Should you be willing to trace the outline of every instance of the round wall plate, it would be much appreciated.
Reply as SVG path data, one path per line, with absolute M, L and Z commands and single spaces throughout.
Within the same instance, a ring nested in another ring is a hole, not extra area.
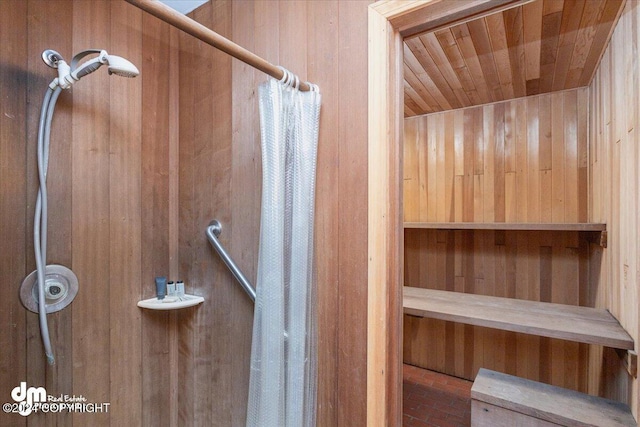
M 59 311 L 63 309 L 72 302 L 78 291 L 78 281 L 76 275 L 67 267 L 60 265 L 47 265 L 45 269 L 45 294 L 46 312 L 51 313 Z M 20 288 L 20 300 L 25 308 L 35 313 L 39 313 L 39 307 L 37 271 L 32 271 L 23 281 Z

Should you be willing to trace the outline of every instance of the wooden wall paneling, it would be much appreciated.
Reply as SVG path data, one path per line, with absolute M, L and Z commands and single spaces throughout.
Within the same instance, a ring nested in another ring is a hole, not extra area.
M 422 122 L 422 118 L 405 119 L 405 125 L 404 129 L 405 137 L 403 140 L 403 152 L 406 159 L 403 169 L 403 197 L 405 201 L 403 212 L 403 220 L 407 222 L 414 218 L 418 218 L 419 212 L 419 189 L 420 185 L 419 176 L 419 162 L 417 156 L 411 156 L 407 153 L 411 151 L 417 152 L 421 137 L 417 134 L 421 132 L 420 125 Z
M 638 6 L 635 1 L 626 4 L 608 48 L 604 54 L 591 84 L 589 97 L 591 148 L 589 163 L 591 207 L 590 218 L 599 218 L 610 224 L 610 244 L 606 251 L 592 250 L 592 257 L 597 256 L 598 263 L 590 270 L 592 291 L 598 305 L 609 308 L 636 340 L 638 332 L 637 294 L 638 272 L 637 266 L 638 252 L 636 239 L 632 237 L 637 233 L 638 222 L 637 207 L 637 138 L 634 125 L 637 120 L 637 101 L 633 94 L 636 90 L 633 82 L 629 83 L 629 75 L 638 75 L 637 60 L 630 64 L 627 55 L 637 55 Z M 604 358 L 610 364 L 600 371 L 594 370 L 590 372 L 590 387 L 599 389 L 604 395 L 630 402 L 634 414 L 638 414 L 638 383 L 621 370 L 616 358 L 611 359 L 605 351 Z M 633 269 L 637 274 L 628 274 Z
M 226 228 L 224 232 L 230 236 L 228 249 L 249 280 L 255 285 L 258 257 L 261 197 L 261 158 L 257 88 L 266 76 L 240 61 L 232 61 L 232 145 L 230 205 L 232 216 L 231 229 Z M 232 369 L 236 377 L 232 384 L 232 394 L 238 400 L 231 408 L 231 425 L 242 425 L 246 423 L 246 403 L 248 398 L 250 355 L 251 349 L 253 304 L 236 283 L 231 281 L 229 292 L 234 295 L 231 305 L 230 321 L 228 326 L 232 331 L 231 349 L 236 356 L 232 361 Z M 253 26 L 260 16 L 266 16 L 268 11 L 259 9 L 261 5 L 250 2 L 232 2 L 232 40 L 264 57 L 264 52 L 256 49 L 266 37 L 263 27 L 257 27 L 255 32 L 245 30 Z
M 551 96 L 552 142 L 552 210 L 551 217 L 553 222 L 564 222 L 564 206 L 566 201 L 564 193 L 565 173 L 564 131 L 563 126 L 564 122 L 563 97 L 562 93 L 553 93 Z
M 405 285 L 446 290 L 446 283 L 464 280 L 464 287 L 459 291 L 516 298 L 577 304 L 581 291 L 578 273 L 581 259 L 589 256 L 579 251 L 589 251 L 586 245 L 575 247 L 577 240 L 574 232 L 482 231 L 447 231 L 417 229 L 406 230 Z M 406 319 L 405 320 L 405 362 L 471 379 L 479 368 L 488 366 L 523 377 L 551 382 L 568 388 L 585 390 L 586 384 L 578 381 L 580 373 L 587 371 L 587 359 L 580 357 L 578 344 L 557 340 L 461 325 L 448 327 L 444 322 L 438 322 L 433 319 Z M 462 263 L 462 270 L 456 272 L 455 266 Z
M 495 222 L 495 183 L 496 145 L 495 112 L 495 105 L 488 105 L 483 108 L 482 114 L 483 120 L 483 133 L 485 144 L 485 149 L 483 153 L 483 186 L 484 184 L 483 193 L 484 202 L 483 205 L 483 221 L 490 222 Z M 451 216 L 445 219 L 451 221 Z
M 528 163 L 528 114 L 535 114 L 526 110 L 527 104 L 527 100 L 520 100 L 515 103 L 515 151 L 516 173 L 515 177 L 516 195 L 514 198 L 516 202 L 515 215 L 516 220 L 526 222 L 529 210 L 528 203 L 528 196 L 530 187 L 528 181 L 528 171 L 529 167 L 534 165 Z
M 504 181 L 505 161 L 505 104 L 499 103 L 495 105 L 494 114 L 494 121 L 493 125 L 495 134 L 494 165 L 494 216 L 496 222 L 503 222 L 506 220 L 505 205 L 505 185 Z
M 25 51 L 28 65 L 24 72 L 28 73 L 25 81 L 27 90 L 26 133 L 23 137 L 27 159 L 25 179 L 26 189 L 25 199 L 26 213 L 25 222 L 26 226 L 24 251 L 26 260 L 25 275 L 36 269 L 33 252 L 33 216 L 38 182 L 36 161 L 37 137 L 40 110 L 47 86 L 56 74 L 41 61 L 40 55 L 45 49 L 54 48 L 65 56 L 71 53 L 71 33 L 61 34 L 50 23 L 55 21 L 71 26 L 72 18 L 63 4 L 61 8 L 28 2 L 25 9 L 18 8 L 17 12 L 27 13 L 28 27 L 21 34 L 29 34 Z M 47 262 L 71 267 L 71 195 L 69 191 L 71 180 L 71 141 L 70 94 L 66 93 L 59 96 L 52 126 L 48 180 L 49 218 Z M 49 394 L 72 393 L 72 361 L 71 342 L 72 338 L 71 323 L 72 310 L 66 309 L 47 317 L 53 350 L 56 357 L 56 366 L 46 365 L 37 315 L 25 311 L 27 323 L 26 340 L 26 374 L 23 378 L 30 384 L 37 384 L 45 386 Z M 61 423 L 71 423 L 71 414 L 58 414 L 50 417 Z M 30 421 L 36 425 L 46 422 L 45 415 L 32 414 Z M 16 20 L 7 26 L 19 32 L 20 19 L 15 16 Z M 5 55 L 12 58 L 21 57 L 16 51 Z M 51 45 L 51 37 L 55 37 L 58 43 Z M 20 98 L 6 97 L 11 103 Z M 13 40 L 9 42 L 19 48 L 20 44 Z M 25 310 L 16 299 L 20 311 Z M 19 258 L 17 251 L 10 255 Z M 12 293 L 11 300 L 18 295 Z M 70 9 L 72 4 L 65 4 Z
M 25 147 L 25 135 L 27 115 L 28 82 L 34 80 L 35 76 L 27 74 L 29 61 L 26 38 L 15 39 L 15 33 L 25 34 L 28 28 L 27 13 L 27 3 L 19 1 L 0 2 L 0 51 L 5 59 L 0 69 L 0 99 L 13 101 L 9 104 L 3 101 L 3 113 L 0 117 L 0 216 L 3 225 L 0 229 L 0 237 L 3 242 L 3 248 L 0 254 L 0 268 L 5 279 L 0 294 L 4 302 L 4 308 L 0 312 L 0 324 L 3 332 L 0 336 L 0 383 L 6 385 L 0 393 L 4 401 L 11 402 L 10 390 L 27 379 L 27 344 L 24 338 L 27 331 L 27 314 L 17 297 L 19 287 L 28 271 L 26 256 L 25 252 L 29 246 L 24 240 L 31 234 L 27 226 L 27 217 L 32 214 L 26 202 L 28 195 L 26 179 L 29 164 L 33 164 L 27 157 L 27 153 L 35 153 L 34 149 L 28 151 Z M 7 414 L 3 412 L 0 416 L 1 424 L 26 425 L 26 418 L 16 414 Z M 46 83 L 41 86 L 43 94 L 46 87 Z M 41 360 L 45 359 L 40 351 Z
M 426 200 L 421 200 L 421 209 L 426 209 L 426 220 L 431 221 L 436 220 L 438 202 L 437 195 L 437 190 L 438 178 L 437 174 L 438 162 L 438 155 L 437 150 L 438 140 L 437 133 L 438 135 L 437 116 L 430 116 L 426 118 L 425 128 L 433 130 L 427 134 L 426 148 L 421 153 L 424 157 L 426 168 L 425 178 Z
M 169 84 L 169 91 L 168 112 L 169 117 L 168 130 L 168 144 L 169 182 L 168 187 L 169 197 L 168 209 L 169 277 L 177 277 L 179 273 L 179 217 L 180 213 L 179 196 L 179 123 L 180 90 L 179 85 Z M 179 81 L 179 29 L 170 26 L 169 30 L 169 82 Z M 174 367 L 179 366 L 179 340 L 178 313 L 172 311 L 169 315 L 169 329 L 167 334 L 169 338 L 169 366 Z M 169 425 L 178 425 L 178 392 L 179 370 L 174 368 L 168 373 L 169 381 L 168 395 L 169 399 Z
M 577 185 L 577 222 L 588 222 L 589 208 L 588 204 L 589 198 L 589 176 L 588 172 L 589 156 L 589 127 L 588 123 L 589 111 L 589 94 L 588 90 L 584 90 L 577 93 L 577 127 L 576 131 L 577 145 Z
M 407 119 L 407 138 L 419 138 L 404 143 L 405 161 L 411 170 L 405 173 L 407 205 L 404 215 L 405 221 L 435 221 L 439 218 L 452 218 L 456 221 L 486 222 L 485 214 L 494 221 L 520 222 L 575 222 L 587 215 L 586 193 L 588 184 L 588 176 L 585 169 L 587 152 L 586 129 L 586 106 L 577 104 L 588 96 L 585 88 L 553 94 L 546 94 L 522 99 Z M 443 144 L 448 134 L 451 143 Z M 453 156 L 447 167 L 448 156 Z M 567 119 L 562 118 L 566 108 Z M 418 184 L 413 181 L 417 175 Z
M 443 164 L 440 169 L 440 193 L 441 201 L 444 205 L 440 209 L 441 211 L 439 217 L 446 221 L 453 220 L 454 216 L 453 202 L 454 198 L 454 181 L 445 177 L 453 175 L 455 166 L 455 143 L 454 116 L 441 116 L 442 135 L 441 138 L 441 147 L 443 160 Z
M 196 158 L 196 151 L 194 147 L 196 128 L 200 116 L 195 105 L 195 100 L 199 91 L 196 78 L 181 80 L 179 99 L 179 136 L 180 140 L 179 153 L 179 238 L 179 272 L 182 277 L 189 277 L 190 282 L 194 281 L 196 274 L 191 271 L 198 266 L 193 264 L 196 259 L 193 255 L 190 240 L 194 233 L 194 229 L 196 211 L 199 207 L 196 202 L 195 188 L 197 179 L 193 166 Z M 177 314 L 178 330 L 178 394 L 180 398 L 178 409 L 178 423 L 185 425 L 193 422 L 194 411 L 195 385 L 192 379 L 195 374 L 195 367 L 193 361 L 193 348 L 196 311 L 200 308 L 182 310 Z M 180 52 L 179 59 L 179 75 L 191 74 L 203 64 L 199 55 L 200 46 L 196 39 L 181 32 L 179 39 Z M 194 73 L 199 76 L 205 73 Z
M 192 414 L 184 414 L 197 422 L 213 423 L 217 420 L 224 423 L 230 423 L 231 409 L 234 398 L 230 393 L 232 377 L 231 362 L 234 356 L 230 351 L 231 332 L 229 326 L 231 294 L 229 290 L 233 283 L 220 259 L 214 255 L 204 235 L 204 229 L 214 216 L 224 224 L 231 223 L 230 201 L 231 127 L 231 57 L 199 42 L 193 59 L 200 61 L 199 72 L 194 75 L 194 98 L 186 102 L 192 102 L 197 116 L 209 119 L 196 120 L 191 148 L 193 152 L 192 163 L 181 164 L 181 168 L 189 168 L 192 175 L 191 222 L 185 225 L 183 237 L 190 248 L 181 253 L 181 271 L 187 287 L 205 297 L 205 303 L 194 310 L 193 325 L 189 332 L 193 334 L 191 351 L 186 362 L 193 364 L 190 380 L 195 384 L 193 399 L 184 409 L 192 408 Z M 230 36 L 231 28 L 229 17 L 231 12 L 231 2 L 222 1 L 207 4 L 193 12 L 194 19 L 225 36 Z M 229 236 L 223 235 L 223 244 Z
M 539 222 L 545 218 L 555 199 L 542 197 L 545 191 L 551 192 L 562 209 L 559 214 L 563 221 L 586 216 L 586 205 L 577 197 L 575 203 L 565 203 L 565 198 L 586 188 L 587 175 L 578 173 L 586 152 L 586 131 L 586 107 L 577 104 L 587 96 L 586 88 L 565 92 L 429 115 L 408 120 L 406 138 L 419 138 L 418 142 L 405 140 L 405 161 L 411 170 L 404 177 L 420 175 L 420 185 L 408 188 L 406 194 L 420 200 L 419 205 L 405 212 L 405 219 L 414 216 L 428 220 L 432 217 L 428 207 L 433 197 L 438 196 L 437 185 L 430 191 L 432 178 L 455 183 L 456 175 L 471 182 L 471 192 L 465 182 L 460 198 L 452 194 L 453 212 L 461 211 L 460 220 L 483 221 L 487 204 L 492 206 L 495 220 Z M 588 246 L 580 245 L 577 233 L 562 232 L 554 238 L 550 233 L 467 231 L 461 243 L 437 243 L 447 233 L 435 231 L 431 235 L 424 230 L 406 230 L 406 238 L 410 253 L 405 261 L 405 284 L 440 289 L 448 282 L 464 281 L 463 290 L 467 292 L 578 304 L 588 285 L 580 273 L 588 256 Z M 574 389 L 587 390 L 587 381 L 580 381 L 580 374 L 588 370 L 585 349 L 576 344 L 561 341 L 463 326 L 440 324 L 433 320 L 406 319 L 404 347 L 410 363 L 469 378 L 483 365 L 495 364 L 496 368 L 528 378 L 542 379 Z M 443 167 L 448 149 L 438 142 L 448 133 L 453 134 L 453 159 L 451 168 Z M 490 196 L 478 188 L 487 189 L 487 180 L 494 187 Z M 446 257 L 448 244 L 455 249 L 452 256 Z M 484 182 L 482 188 L 467 177 Z M 455 362 L 440 364 L 443 359 L 452 358 Z M 568 117 L 556 116 L 566 111 Z M 409 273 L 418 268 L 421 274 Z M 430 348 L 428 355 L 420 349 Z
M 540 177 L 539 154 L 539 147 L 541 143 L 540 129 L 539 125 L 540 117 L 540 112 L 539 105 L 540 97 L 527 98 L 526 105 L 526 121 L 526 132 L 527 180 L 527 209 L 523 219 L 527 222 L 536 222 L 540 221 L 540 211 L 541 207 L 540 198 Z
M 168 60 L 169 36 L 168 27 L 144 12 L 141 17 L 142 41 L 142 51 L 153 53 L 140 58 L 140 62 L 143 117 L 141 119 L 140 165 L 141 169 L 141 238 L 145 248 L 140 252 L 141 268 L 138 292 L 141 298 L 151 298 L 155 293 L 155 277 L 168 275 L 170 247 L 168 230 L 170 194 L 168 177 L 170 173 L 168 136 L 170 119 L 169 112 L 169 74 Z M 175 409 L 172 404 L 170 376 L 167 369 L 171 362 L 170 356 L 172 344 L 168 333 L 172 326 L 171 313 L 143 310 L 141 314 L 141 343 L 143 363 L 141 369 L 143 393 L 142 398 L 142 422 L 152 424 L 174 419 Z
M 109 105 L 110 77 L 104 73 L 94 73 L 90 78 L 74 86 L 72 126 L 72 200 L 72 223 L 73 267 L 81 288 L 74 301 L 73 324 L 73 390 L 80 392 L 97 402 L 108 402 L 110 395 L 110 330 L 111 314 L 109 310 L 110 292 L 110 188 L 109 184 L 110 142 L 110 110 Z M 73 51 L 78 52 L 90 46 L 103 46 L 110 49 L 110 2 L 90 2 L 73 8 Z M 109 425 L 109 415 L 105 413 L 99 414 L 73 413 L 73 422 L 78 424 Z M 91 27 L 85 24 L 92 21 Z
M 577 119 L 577 92 L 566 92 L 564 95 L 563 105 L 565 122 L 564 128 L 565 154 L 565 186 L 564 190 L 565 198 L 565 206 L 564 219 L 568 222 L 577 222 L 578 216 L 579 192 L 578 180 Z
M 367 105 L 362 101 L 367 98 L 367 82 L 363 77 L 352 81 L 341 77 L 338 82 L 339 97 L 338 108 L 341 113 L 349 112 L 349 119 L 340 121 L 338 130 L 339 182 L 338 217 L 339 236 L 346 236 L 339 240 L 339 268 L 340 286 L 338 305 L 340 328 L 337 353 L 339 366 L 338 391 L 338 421 L 340 426 L 361 425 L 366 424 L 367 406 L 365 393 L 367 382 L 365 371 L 367 360 L 366 338 L 363 333 L 367 323 L 367 275 L 365 267 L 367 263 L 365 244 L 367 240 L 368 224 L 366 211 L 362 208 L 367 205 L 367 190 L 362 183 L 368 172 L 368 162 L 364 154 L 367 150 Z M 338 45 L 338 76 L 356 76 L 367 67 L 367 52 L 360 47 L 367 39 L 367 31 L 363 22 L 369 2 L 338 2 L 338 40 L 343 41 L 351 38 L 358 43 Z M 308 55 L 315 57 L 315 49 L 309 49 Z M 327 144 L 329 139 L 323 138 L 322 143 Z M 319 420 L 318 425 L 325 425 Z
M 110 218 L 118 218 L 110 221 L 109 281 L 111 286 L 109 310 L 116 315 L 111 317 L 109 345 L 111 358 L 118 365 L 110 369 L 110 403 L 114 406 L 110 413 L 111 423 L 136 425 L 142 423 L 142 349 L 140 345 L 142 339 L 141 316 L 140 310 L 133 301 L 141 296 L 141 253 L 142 249 L 141 232 L 141 181 L 142 87 L 140 79 L 127 79 L 114 76 L 110 86 L 109 177 Z M 142 11 L 130 10 L 130 6 L 122 2 L 112 3 L 111 8 L 110 49 L 136 64 L 142 64 L 142 41 L 138 34 L 142 24 Z
M 315 60 L 308 65 L 309 78 L 320 86 L 322 98 L 317 166 L 316 216 L 315 220 L 317 269 L 318 327 L 318 411 L 317 422 L 321 425 L 340 425 L 341 412 L 337 404 L 340 393 L 340 359 L 335 353 L 340 338 L 338 333 L 340 326 L 339 312 L 341 282 L 339 269 L 340 255 L 340 223 L 336 220 L 340 213 L 339 199 L 342 195 L 339 178 L 340 164 L 339 145 L 327 141 L 340 141 L 341 132 L 340 123 L 341 104 L 339 75 L 341 58 L 337 53 L 340 37 L 339 20 L 335 14 L 339 11 L 339 4 L 333 1 L 322 4 L 315 2 L 310 4 L 310 16 L 316 16 L 309 24 L 312 29 L 311 34 L 316 34 L 310 40 L 309 52 L 314 52 Z M 325 33 L 324 38 L 318 35 Z

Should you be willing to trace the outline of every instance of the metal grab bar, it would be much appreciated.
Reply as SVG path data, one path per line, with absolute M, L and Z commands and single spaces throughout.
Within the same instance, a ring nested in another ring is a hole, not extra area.
M 255 290 L 223 247 L 217 238 L 220 234 L 222 230 L 222 226 L 218 220 L 213 220 L 206 229 L 206 233 L 209 241 L 216 250 L 220 257 L 240 284 L 244 290 L 249 296 L 253 302 L 255 302 L 256 294 Z

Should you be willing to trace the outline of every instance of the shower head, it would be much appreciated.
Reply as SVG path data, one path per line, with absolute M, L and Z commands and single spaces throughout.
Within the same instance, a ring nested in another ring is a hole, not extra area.
M 79 53 L 73 57 L 70 67 L 66 63 L 60 54 L 52 50 L 47 50 L 43 52 L 42 57 L 46 64 L 54 68 L 58 68 L 58 78 L 53 81 L 50 85 L 52 89 L 58 86 L 64 89 L 68 88 L 74 83 L 83 77 L 95 71 L 103 65 L 108 65 L 108 71 L 109 75 L 114 74 L 125 77 L 136 77 L 139 73 L 138 69 L 129 61 L 121 57 L 114 55 L 109 55 L 105 50 L 93 49 L 89 49 Z M 80 64 L 80 60 L 91 54 L 98 54 L 98 56 Z
M 108 65 L 108 75 L 114 74 L 123 77 L 131 78 L 135 77 L 139 75 L 139 71 L 135 65 L 126 59 L 119 56 L 113 55 L 107 55 L 106 62 Z

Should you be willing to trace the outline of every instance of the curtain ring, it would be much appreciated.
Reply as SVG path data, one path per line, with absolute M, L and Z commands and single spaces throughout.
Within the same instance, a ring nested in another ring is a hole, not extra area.
M 293 74 L 292 74 L 294 79 L 292 88 L 299 92 L 300 82 L 300 81 L 297 75 Z
M 281 66 L 277 66 L 277 68 L 283 71 L 283 75 L 281 79 L 278 81 L 282 84 L 286 85 L 288 83 L 286 83 L 288 79 L 289 74 L 288 70 Z

